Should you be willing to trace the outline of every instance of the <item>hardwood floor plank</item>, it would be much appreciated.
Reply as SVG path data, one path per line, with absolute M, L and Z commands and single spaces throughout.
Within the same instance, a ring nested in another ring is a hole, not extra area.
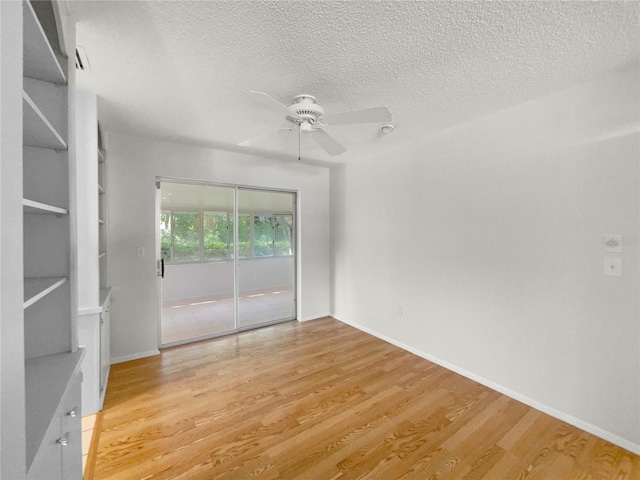
M 484 478 L 489 479 L 506 479 L 517 478 L 520 472 L 526 469 L 522 461 L 509 452 L 505 450 L 505 454 L 486 472 Z M 503 448 L 499 445 L 495 445 L 499 448 Z
M 524 416 L 515 423 L 512 427 L 497 443 L 500 447 L 507 451 L 511 451 L 516 443 L 518 443 L 525 434 L 532 426 L 535 421 L 542 415 L 538 410 L 528 409 Z
M 425 452 L 415 460 L 402 459 L 405 469 L 397 471 L 394 475 L 388 477 L 397 480 L 423 480 L 430 475 L 426 472 L 432 472 L 436 465 L 439 465 L 449 454 L 449 452 L 442 448 L 438 447 L 430 451 Z
M 158 479 L 299 479 L 303 480 L 348 479 L 465 479 L 472 480 L 531 479 L 640 479 L 639 457 L 443 368 L 328 317 L 304 323 L 291 322 L 164 350 L 161 355 L 112 366 L 97 443 L 94 478 L 99 480 Z

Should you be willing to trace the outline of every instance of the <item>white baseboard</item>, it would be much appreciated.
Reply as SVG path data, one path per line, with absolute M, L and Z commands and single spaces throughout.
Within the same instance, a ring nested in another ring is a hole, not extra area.
M 150 356 L 159 355 L 160 351 L 157 349 L 149 351 L 128 355 L 117 357 L 113 357 L 111 360 L 111 364 L 116 364 L 148 357 Z
M 332 315 L 335 319 L 387 342 L 463 376 L 479 383 L 542 412 L 621 447 L 635 454 L 640 456 L 640 445 L 630 441 L 592 424 L 579 419 L 512 390 L 436 357 L 431 355 L 358 324 L 337 317 Z

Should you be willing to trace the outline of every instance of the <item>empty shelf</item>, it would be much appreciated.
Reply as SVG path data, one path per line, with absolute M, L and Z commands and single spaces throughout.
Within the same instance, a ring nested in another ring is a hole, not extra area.
M 68 210 L 63 208 L 50 205 L 23 198 L 23 212 L 29 214 L 47 214 L 64 215 L 68 214 Z
M 67 150 L 67 143 L 57 131 L 27 93 L 23 89 L 23 116 L 24 126 L 23 137 L 24 145 L 61 150 Z
M 25 309 L 38 301 L 61 286 L 67 281 L 67 277 L 44 277 L 40 278 L 24 278 L 24 304 L 23 306 Z
M 51 46 L 30 2 L 27 1 L 23 3 L 23 25 L 24 51 L 23 55 L 24 61 L 23 65 L 24 75 L 28 77 L 51 82 L 58 84 L 65 84 L 67 83 L 64 71 L 58 59 Z

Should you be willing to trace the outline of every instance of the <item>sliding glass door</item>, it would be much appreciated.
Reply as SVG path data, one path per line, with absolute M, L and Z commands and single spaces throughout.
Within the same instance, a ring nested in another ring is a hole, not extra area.
M 294 289 L 295 275 L 294 195 L 289 193 L 243 189 L 238 189 L 238 226 L 238 244 L 242 246 L 239 252 L 238 275 L 238 317 L 240 329 L 269 323 L 283 319 L 292 319 L 295 315 Z
M 243 188 L 235 186 L 188 183 L 160 179 L 159 232 L 159 250 L 162 278 L 161 283 L 161 346 L 168 346 L 230 333 L 295 318 L 295 193 Z

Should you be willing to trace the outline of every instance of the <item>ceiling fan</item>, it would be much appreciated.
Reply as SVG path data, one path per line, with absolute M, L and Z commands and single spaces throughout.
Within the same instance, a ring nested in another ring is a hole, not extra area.
M 300 149 L 300 134 L 308 135 L 331 156 L 336 156 L 346 151 L 344 147 L 320 127 L 347 124 L 391 122 L 391 113 L 388 108 L 383 106 L 328 115 L 324 116 L 324 109 L 317 102 L 315 97 L 307 94 L 297 95 L 289 106 L 283 104 L 266 93 L 249 90 L 251 94 L 259 95 L 263 103 L 272 108 L 279 110 L 291 125 L 244 141 L 237 145 L 242 146 L 251 146 L 269 138 L 283 134 L 294 132 L 298 132 L 298 145 Z

